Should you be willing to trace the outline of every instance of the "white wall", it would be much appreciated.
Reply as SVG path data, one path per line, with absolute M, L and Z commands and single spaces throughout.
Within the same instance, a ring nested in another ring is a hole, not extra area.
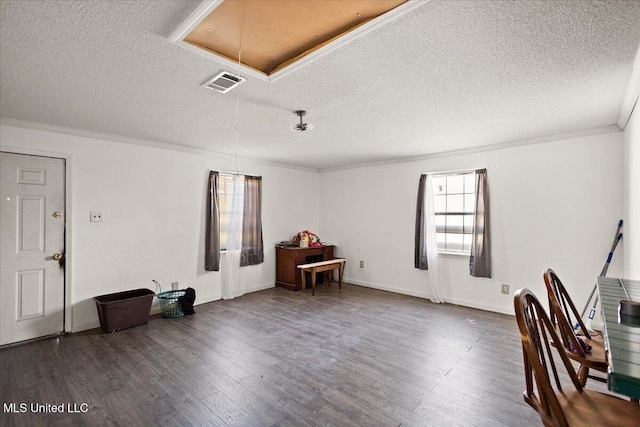
M 235 169 L 235 160 L 200 153 L 176 151 L 158 147 L 116 142 L 90 137 L 9 126 L 0 126 L 0 150 L 60 154 L 68 156 L 70 208 L 67 219 L 70 241 L 67 245 L 67 285 L 72 306 L 72 328 L 74 332 L 99 326 L 93 296 L 142 287 L 154 289 L 153 279 L 158 280 L 166 291 L 172 281 L 179 281 L 181 289 L 190 286 L 196 290 L 198 303 L 221 299 L 221 277 L 219 272 L 205 272 L 204 267 L 204 244 L 206 187 L 209 170 L 231 171 Z M 307 207 L 297 202 L 300 194 L 314 194 L 319 186 L 319 175 L 314 172 L 241 160 L 238 167 L 241 172 L 263 176 L 263 233 L 265 249 L 265 263 L 240 269 L 249 289 L 255 290 L 275 286 L 275 244 L 303 229 L 317 230 L 319 226 L 319 203 L 312 199 Z M 103 223 L 90 223 L 89 216 L 90 211 L 102 211 Z
M 240 171 L 263 176 L 263 216 L 265 263 L 242 270 L 249 287 L 254 290 L 273 286 L 275 274 L 274 244 L 305 228 L 316 231 L 323 240 L 337 245 L 337 255 L 348 258 L 345 281 L 422 297 L 428 296 L 425 273 L 413 268 L 413 237 L 417 185 L 420 173 L 487 167 L 491 196 L 494 273 L 493 279 L 472 278 L 468 273 L 468 257 L 442 256 L 442 274 L 448 302 L 512 314 L 512 296 L 515 289 L 527 286 L 540 296 L 545 293 L 541 275 L 544 268 L 553 267 L 581 308 L 606 258 L 618 220 L 623 217 L 624 196 L 629 197 L 623 242 L 618 248 L 608 275 L 612 277 L 624 275 L 623 248 L 629 260 L 638 259 L 640 239 L 637 227 L 632 235 L 632 218 L 638 218 L 639 179 L 632 172 L 639 169 L 637 113 L 624 134 L 620 132 L 463 155 L 440 156 L 418 161 L 320 173 L 240 160 Z M 220 299 L 220 273 L 203 271 L 203 245 L 206 178 L 209 170 L 234 170 L 235 162 L 229 158 L 53 132 L 4 125 L 0 127 L 0 149 L 66 155 L 70 173 L 69 190 L 70 199 L 68 257 L 68 286 L 72 308 L 72 331 L 78 331 L 99 326 L 93 296 L 140 287 L 154 288 L 151 279 L 157 279 L 166 291 L 172 281 L 196 288 L 199 303 Z M 89 211 L 102 211 L 103 223 L 89 223 Z M 637 276 L 638 263 L 627 262 L 627 277 Z M 312 195 L 319 188 L 319 198 L 309 197 L 306 206 L 298 202 L 300 194 Z M 511 296 L 499 294 L 501 283 L 511 284 Z M 628 175 L 623 189 L 625 162 Z M 358 268 L 359 260 L 365 261 L 365 269 Z
M 476 278 L 469 276 L 468 257 L 441 255 L 441 275 L 446 289 L 445 298 L 448 302 L 500 312 L 513 313 L 513 293 L 517 288 L 527 287 L 541 297 L 547 295 L 541 275 L 545 268 L 554 268 L 580 308 L 585 302 L 606 259 L 618 222 L 623 213 L 623 133 L 618 132 L 470 154 L 432 157 L 424 160 L 325 172 L 320 175 L 322 214 L 320 220 L 321 238 L 337 244 L 337 254 L 348 259 L 345 274 L 345 281 L 396 292 L 424 297 L 428 296 L 425 274 L 413 267 L 415 213 L 418 181 L 421 173 L 487 167 L 490 194 L 493 255 L 493 279 Z M 622 249 L 618 247 L 608 275 L 615 277 L 623 272 Z M 503 296 L 500 292 L 502 283 L 510 285 L 511 294 Z M 364 269 L 357 266 L 360 259 L 365 262 Z
M 631 279 L 640 280 L 640 111 L 637 105 L 624 131 L 625 157 L 625 221 L 623 230 L 624 250 L 626 263 L 625 268 L 624 277 Z

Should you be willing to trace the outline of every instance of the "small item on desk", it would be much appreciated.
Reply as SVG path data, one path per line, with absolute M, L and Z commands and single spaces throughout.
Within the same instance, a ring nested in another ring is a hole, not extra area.
M 304 230 L 298 233 L 290 240 L 295 244 L 299 245 L 301 247 L 314 247 L 323 246 L 322 242 L 319 237 L 315 234 L 307 230 Z
M 636 301 L 628 300 L 619 300 L 619 323 L 628 326 L 636 327 L 640 327 L 640 302 Z

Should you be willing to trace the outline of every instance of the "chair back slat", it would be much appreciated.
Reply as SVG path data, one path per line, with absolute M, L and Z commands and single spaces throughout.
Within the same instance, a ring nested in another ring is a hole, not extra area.
M 551 341 L 560 342 L 555 326 L 551 321 L 544 308 L 532 292 L 527 289 L 521 289 L 516 292 L 514 299 L 514 306 L 522 343 L 526 385 L 525 399 L 540 415 L 543 420 L 548 420 L 551 425 L 568 426 L 567 420 L 562 410 L 555 391 L 561 391 L 562 387 L 558 370 L 554 357 L 554 353 L 561 360 L 576 390 L 582 391 L 582 387 L 575 371 L 563 347 L 555 347 L 551 345 Z M 554 374 L 555 390 L 550 378 L 550 371 Z
M 566 318 L 573 331 L 573 326 L 577 323 L 585 337 L 588 339 L 592 339 L 588 329 L 584 323 L 580 314 L 567 291 L 557 275 L 552 269 L 548 269 L 547 271 L 549 278 L 554 284 L 554 289 L 556 289 L 556 294 L 559 300 L 562 301 L 563 308 Z
M 574 318 L 584 334 L 585 338 L 591 339 L 587 329 L 578 313 L 576 308 L 559 278 L 552 269 L 547 269 L 543 275 L 548 294 L 550 318 L 553 324 L 557 324 L 560 334 L 561 342 L 566 351 L 575 353 L 583 358 L 586 357 L 585 351 L 579 341 L 574 329 Z

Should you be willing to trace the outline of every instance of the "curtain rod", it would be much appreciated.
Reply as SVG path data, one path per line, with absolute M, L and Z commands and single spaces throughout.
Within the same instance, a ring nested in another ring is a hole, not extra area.
M 258 175 L 244 172 L 240 172 L 232 171 L 234 172 L 226 171 L 218 171 L 218 173 L 228 175 L 241 176 L 239 175 L 246 176 L 257 177 L 261 177 L 261 175 Z
M 444 175 L 460 174 L 465 173 L 471 173 L 477 171 L 477 170 L 486 169 L 486 167 L 477 167 L 473 168 L 469 168 L 454 170 L 449 170 L 433 172 L 427 172 L 426 174 L 431 176 Z
M 251 175 L 249 174 L 244 172 L 232 171 L 219 171 L 219 173 L 227 175 Z

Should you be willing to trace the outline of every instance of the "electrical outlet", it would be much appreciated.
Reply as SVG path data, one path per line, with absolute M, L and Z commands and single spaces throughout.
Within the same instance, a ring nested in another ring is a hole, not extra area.
M 364 268 L 364 261 L 360 261 L 359 263 L 359 267 L 362 268 Z
M 103 217 L 101 212 L 90 212 L 90 222 L 101 222 L 103 221 Z
M 510 286 L 507 284 L 502 284 L 501 293 L 504 294 L 509 295 L 510 293 Z
M 172 290 L 177 290 L 178 288 L 179 283 L 177 280 L 176 282 L 172 282 L 171 284 Z

